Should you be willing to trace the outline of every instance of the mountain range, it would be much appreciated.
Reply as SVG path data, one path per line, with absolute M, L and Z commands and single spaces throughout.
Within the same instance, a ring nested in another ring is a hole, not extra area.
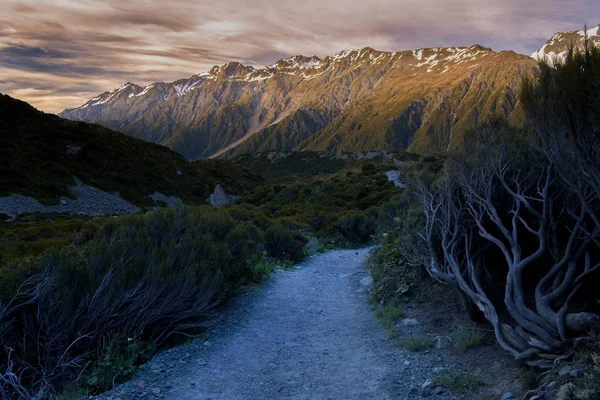
M 215 157 L 234 157 L 242 154 L 276 150 L 315 151 L 333 153 L 378 150 L 392 152 L 407 150 L 420 153 L 449 151 L 460 146 L 465 132 L 493 114 L 502 114 L 515 124 L 521 124 L 524 117 L 517 98 L 523 77 L 537 72 L 537 58 L 561 56 L 571 43 L 579 45 L 584 36 L 580 32 L 556 33 L 535 55 L 527 56 L 510 51 L 497 52 L 481 46 L 420 49 L 396 52 L 383 52 L 368 48 L 349 50 L 322 59 L 316 56 L 293 56 L 263 68 L 256 68 L 233 62 L 214 67 L 209 71 L 170 83 L 155 83 L 142 87 L 129 82 L 117 89 L 99 95 L 79 107 L 62 111 L 60 117 L 96 123 L 141 139 L 165 145 L 191 160 Z M 599 32 L 598 27 L 586 32 L 595 41 Z

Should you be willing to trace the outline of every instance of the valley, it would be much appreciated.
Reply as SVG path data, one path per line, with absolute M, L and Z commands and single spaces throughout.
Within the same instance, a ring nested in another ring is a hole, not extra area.
M 519 399 L 595 400 L 600 394 L 600 299 L 595 286 L 600 273 L 600 136 L 600 26 L 579 31 L 559 32 L 531 56 L 482 46 L 425 48 L 392 52 L 363 47 L 323 57 L 296 55 L 263 67 L 232 61 L 184 79 L 140 85 L 129 82 L 55 116 L 8 95 L 0 94 L 0 399 L 272 399 L 375 398 L 466 400 Z

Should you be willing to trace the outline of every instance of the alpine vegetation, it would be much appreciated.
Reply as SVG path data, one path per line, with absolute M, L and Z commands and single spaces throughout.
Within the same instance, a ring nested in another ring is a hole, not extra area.
M 237 209 L 181 208 L 157 210 L 143 215 L 128 216 L 106 222 L 96 238 L 82 246 L 63 248 L 38 261 L 42 272 L 34 274 L 23 282 L 15 295 L 0 304 L 0 398 L 45 398 L 61 391 L 62 385 L 70 382 L 94 392 L 127 378 L 132 371 L 129 367 L 147 353 L 176 339 L 197 334 L 211 325 L 214 319 L 215 307 L 234 292 L 237 286 L 255 277 L 250 262 L 258 256 L 275 260 L 300 260 L 303 256 L 302 249 L 307 239 L 271 220 L 262 225 L 247 221 Z
M 552 66 L 544 62 L 540 64 L 540 75 L 534 80 L 525 80 L 521 96 L 530 128 L 524 134 L 498 118 L 472 132 L 465 151 L 449 156 L 442 173 L 433 180 L 417 180 L 412 187 L 421 212 L 419 229 L 414 233 L 419 240 L 404 243 L 403 253 L 412 265 L 424 265 L 431 276 L 455 286 L 473 314 L 481 312 L 492 325 L 496 339 L 503 348 L 528 365 L 550 368 L 570 350 L 594 339 L 600 320 L 597 304 L 598 294 L 594 287 L 600 272 L 600 98 L 600 50 L 587 44 L 582 51 L 570 50 L 564 61 L 558 61 Z

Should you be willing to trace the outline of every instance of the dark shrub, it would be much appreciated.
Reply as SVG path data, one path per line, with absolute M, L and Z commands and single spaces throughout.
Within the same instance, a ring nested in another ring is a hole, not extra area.
M 281 259 L 289 259 L 295 262 L 303 258 L 302 249 L 307 241 L 304 237 L 299 234 L 294 233 L 280 225 L 275 225 L 268 228 L 265 234 L 266 246 L 268 252 L 268 256 Z
M 92 390 L 102 388 L 115 367 L 112 357 L 123 359 L 116 370 L 128 371 L 115 379 L 124 379 L 133 371 L 132 364 L 146 356 L 148 346 L 157 347 L 178 336 L 196 334 L 211 324 L 214 307 L 237 286 L 253 277 L 254 272 L 247 260 L 256 259 L 266 249 L 270 257 L 296 261 L 300 260 L 306 238 L 276 222 L 265 231 L 248 220 L 257 212 L 251 206 L 220 210 L 203 206 L 195 208 L 180 208 L 159 210 L 142 215 L 133 215 L 107 220 L 97 237 L 95 233 L 100 228 L 93 222 L 84 223 L 77 234 L 84 246 L 63 248 L 48 258 L 35 261 L 46 266 L 33 268 L 44 272 L 27 280 L 6 308 L 0 304 L 0 378 L 8 368 L 18 377 L 11 383 L 0 380 L 0 395 L 10 397 L 22 389 L 44 398 L 65 380 L 75 379 L 90 362 L 95 373 L 87 380 Z

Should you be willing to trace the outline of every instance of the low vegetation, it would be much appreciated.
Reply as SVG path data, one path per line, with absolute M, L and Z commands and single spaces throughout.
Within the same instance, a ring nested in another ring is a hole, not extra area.
M 92 220 L 88 217 L 61 215 L 46 216 L 40 215 L 28 215 L 20 218 L 19 223 L 7 223 L 0 220 L 0 300 L 7 300 L 13 295 L 20 284 L 29 276 L 39 271 L 41 264 L 40 260 L 47 256 L 54 250 L 70 246 L 81 246 L 96 236 L 100 230 L 103 220 L 99 219 Z
M 271 271 L 275 262 L 301 261 L 306 238 L 274 220 L 254 218 L 252 206 L 238 206 L 225 209 L 205 207 L 167 209 L 106 220 L 93 239 L 53 250 L 50 255 L 34 259 L 31 272 L 11 299 L 0 304 L 0 393 L 5 399 L 19 395 L 26 398 L 49 396 L 51 392 L 60 391 L 64 381 L 74 382 L 93 393 L 127 377 L 137 363 L 148 357 L 154 349 L 200 332 L 210 326 L 216 308 L 243 283 L 260 279 Z M 250 264 L 248 260 L 257 260 L 258 264 Z
M 518 130 L 501 118 L 494 118 L 468 134 L 465 149 L 445 156 L 439 169 L 426 169 L 426 159 L 404 167 L 404 175 L 409 184 L 410 197 L 385 243 L 381 256 L 390 256 L 392 260 L 381 263 L 374 268 L 376 297 L 386 302 L 397 295 L 395 287 L 403 287 L 410 268 L 423 268 L 433 278 L 456 288 L 468 313 L 474 321 L 488 320 L 499 345 L 527 365 L 548 368 L 580 343 L 592 340 L 600 322 L 599 298 L 594 286 L 600 272 L 600 247 L 597 239 L 600 234 L 600 185 L 598 180 L 600 161 L 598 83 L 600 79 L 600 49 L 590 47 L 582 52 L 571 51 L 564 62 L 551 66 L 541 63 L 541 74 L 537 81 L 525 81 L 521 97 L 528 123 L 528 130 Z M 480 340 L 472 332 L 464 332 L 464 349 Z
M 446 371 L 435 375 L 433 380 L 433 384 L 450 390 L 457 393 L 467 393 L 474 390 L 480 386 L 485 385 L 485 381 L 480 376 L 467 372 Z
M 303 259 L 308 253 L 305 247 L 310 237 L 322 246 L 352 246 L 370 243 L 393 211 L 394 197 L 402 193 L 382 174 L 390 165 L 368 162 L 317 181 L 284 186 L 273 184 L 259 187 L 242 198 L 241 203 L 220 209 L 204 206 L 161 209 L 142 214 L 100 219 L 66 216 L 24 216 L 18 222 L 0 224 L 3 258 L 0 262 L 1 301 L 0 306 L 0 394 L 6 396 L 50 396 L 67 389 L 88 394 L 93 394 L 125 379 L 157 349 L 198 334 L 210 326 L 219 304 L 239 292 L 240 285 L 263 280 L 277 267 L 287 267 Z M 400 316 L 399 310 L 388 306 L 385 317 L 391 325 Z
M 565 381 L 565 377 L 555 376 L 544 379 L 547 384 L 550 379 L 555 379 L 559 381 L 559 388 L 556 394 L 556 400 L 590 400 L 600 398 L 600 348 L 597 341 L 596 343 L 590 342 L 575 352 L 572 359 L 569 363 L 562 364 L 559 368 L 572 368 L 572 371 L 577 371 L 576 378 Z
M 413 335 L 403 338 L 399 341 L 399 345 L 405 349 L 409 351 L 417 352 L 426 350 L 432 347 L 434 342 L 431 336 L 421 334 L 423 335 Z
M 265 214 L 285 224 L 310 231 L 314 235 L 327 240 L 336 247 L 345 247 L 369 243 L 373 241 L 381 228 L 392 221 L 398 210 L 398 197 L 402 192 L 392 184 L 383 173 L 394 168 L 393 164 L 383 161 L 365 162 L 336 174 L 327 176 L 323 179 L 309 182 L 299 182 L 289 185 L 270 184 L 259 187 L 244 197 L 244 201 L 255 206 Z
M 482 345 L 484 342 L 486 337 L 485 333 L 478 329 L 471 328 L 465 327 L 459 327 L 452 332 L 452 338 L 455 346 L 459 351 L 464 352 L 475 347 Z
M 394 335 L 394 327 L 397 320 L 403 315 L 402 310 L 398 306 L 391 304 L 387 304 L 383 309 L 376 314 L 381 318 L 382 324 L 384 328 L 390 335 Z

